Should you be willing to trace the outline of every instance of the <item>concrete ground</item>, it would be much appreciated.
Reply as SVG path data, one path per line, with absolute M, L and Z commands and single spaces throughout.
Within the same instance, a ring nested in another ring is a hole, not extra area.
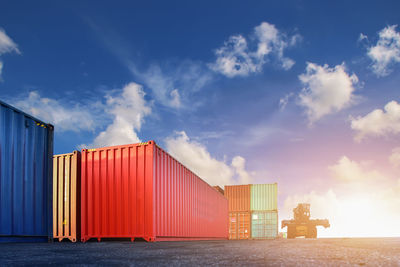
M 72 265 L 137 266 L 400 266 L 400 238 L 339 238 L 335 239 L 310 239 L 250 241 L 210 241 L 188 242 L 162 242 L 156 243 L 117 241 L 78 243 L 59 242 L 51 243 L 26 243 L 0 244 L 0 265 Z

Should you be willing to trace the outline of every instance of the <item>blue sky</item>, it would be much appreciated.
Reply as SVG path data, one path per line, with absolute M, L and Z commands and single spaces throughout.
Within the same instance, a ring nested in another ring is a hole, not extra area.
M 79 148 L 154 140 L 212 184 L 278 182 L 280 190 L 279 205 L 283 217 L 288 216 L 293 205 L 299 201 L 310 201 L 317 216 L 340 217 L 339 211 L 352 196 L 374 190 L 374 203 L 400 203 L 399 160 L 400 113 L 398 109 L 400 73 L 399 1 L 285 1 L 255 1 L 250 3 L 241 1 L 157 2 L 116 1 L 109 3 L 82 1 L 42 1 L 38 4 L 30 1 L 3 1 L 0 10 L 0 98 L 55 125 L 55 153 L 66 153 Z M 362 229 L 341 227 L 325 234 L 333 236 L 363 234 Z M 382 218 L 386 218 L 400 209 L 390 206 Z M 327 212 L 323 205 L 334 205 L 335 211 Z

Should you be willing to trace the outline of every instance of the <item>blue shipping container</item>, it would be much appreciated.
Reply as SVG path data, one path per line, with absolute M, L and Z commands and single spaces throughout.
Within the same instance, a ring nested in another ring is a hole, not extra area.
M 11 106 L 0 101 L 0 242 L 36 242 L 52 240 L 52 166 L 53 144 L 53 126 L 45 123 Z

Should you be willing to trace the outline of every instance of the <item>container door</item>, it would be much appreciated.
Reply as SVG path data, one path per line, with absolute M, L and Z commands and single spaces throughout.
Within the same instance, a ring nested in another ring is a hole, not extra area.
M 238 239 L 238 231 L 237 224 L 238 226 L 237 220 L 238 218 L 237 213 L 229 213 L 229 239 Z
M 252 235 L 251 235 L 253 239 L 272 239 L 277 237 L 278 233 L 278 215 L 276 211 L 262 211 L 258 212 L 253 212 L 251 218 L 252 231 Z
M 238 215 L 238 221 L 239 225 L 238 230 L 238 239 L 249 239 L 250 235 L 250 227 L 251 229 L 250 222 L 250 213 L 248 212 L 239 212 Z
M 60 242 L 63 238 L 67 238 L 74 242 L 76 242 L 79 237 L 79 211 L 80 207 L 79 198 L 79 189 L 78 185 L 80 182 L 80 153 L 76 150 L 74 153 L 58 155 L 53 156 L 53 237 L 58 238 Z

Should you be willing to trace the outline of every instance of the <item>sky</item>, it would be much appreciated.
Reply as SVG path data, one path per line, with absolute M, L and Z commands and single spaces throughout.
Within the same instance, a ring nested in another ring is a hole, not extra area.
M 400 107 L 399 91 L 400 77 L 400 2 L 396 1 L 296 1 L 167 1 L 39 1 L 2 1 L 0 11 L 0 99 L 17 107 L 55 126 L 54 153 L 67 153 L 77 149 L 134 143 L 153 140 L 212 185 L 260 183 L 278 183 L 279 219 L 292 218 L 292 209 L 300 202 L 311 202 L 311 217 L 329 219 L 332 227 L 319 230 L 319 236 L 400 236 L 397 223 L 400 219 Z

